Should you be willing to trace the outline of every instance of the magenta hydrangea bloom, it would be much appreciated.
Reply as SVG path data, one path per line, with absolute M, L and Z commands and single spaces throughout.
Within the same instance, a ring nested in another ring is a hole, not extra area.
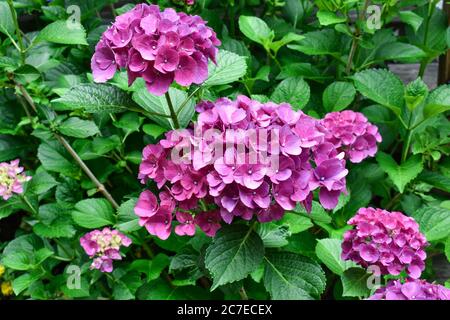
M 355 229 L 347 231 L 344 235 L 344 240 L 342 244 L 342 259 L 347 260 L 351 260 L 364 267 L 373 266 L 378 266 L 381 274 L 399 275 L 404 269 L 412 279 L 418 279 L 425 268 L 424 261 L 426 257 L 425 248 L 428 244 L 426 238 L 419 230 L 419 226 L 413 218 L 406 216 L 400 212 L 390 212 L 381 209 L 367 208 L 361 208 L 355 216 L 349 220 L 348 225 L 355 225 Z
M 376 293 L 367 299 L 369 300 L 450 300 L 450 289 L 440 285 L 429 283 L 424 280 L 414 280 L 408 279 L 404 284 L 399 280 L 391 280 L 386 286 L 379 289 L 375 292 Z
M 348 173 L 344 152 L 326 139 L 329 134 L 321 122 L 299 111 L 294 111 L 289 104 L 262 103 L 239 95 L 235 101 L 225 98 L 219 99 L 215 102 L 204 101 L 197 105 L 198 121 L 187 129 L 167 132 L 165 138 L 156 144 L 145 147 L 139 174 L 141 182 L 154 181 L 162 191 L 158 199 L 148 190 L 142 193 L 134 211 L 150 233 L 164 239 L 170 235 L 172 222 L 176 212 L 176 235 L 194 235 L 196 225 L 208 235 L 213 236 L 223 222 L 230 224 L 236 217 L 246 220 L 256 217 L 261 223 L 281 219 L 286 210 L 293 210 L 299 202 L 310 212 L 314 191 L 318 190 L 319 200 L 324 208 L 331 209 L 337 205 L 340 194 L 346 191 L 346 177 Z M 207 213 L 202 210 L 204 204 L 208 207 Z M 165 208 L 169 202 L 170 211 Z
M 129 86 L 138 78 L 143 78 L 149 91 L 156 95 L 161 95 L 167 92 L 173 80 L 182 86 L 189 86 L 193 83 L 200 84 L 205 81 L 208 75 L 208 58 L 215 62 L 218 49 L 221 43 L 212 29 L 206 26 L 206 22 L 201 17 L 188 15 L 182 12 L 178 13 L 173 9 L 169 8 L 162 10 L 156 5 L 139 4 L 134 9 L 117 17 L 113 25 L 106 30 L 96 47 L 91 62 L 91 67 L 95 82 L 105 82 L 113 77 L 119 69 L 127 69 Z M 195 1 L 188 1 L 187 5 L 192 5 Z
M 376 126 L 368 122 L 367 118 L 361 113 L 355 112 L 350 110 L 346 110 L 341 112 L 334 112 L 327 114 L 321 123 L 327 130 L 326 136 L 326 140 L 330 142 L 340 150 L 345 152 L 347 159 L 354 163 L 358 163 L 369 157 L 373 157 L 377 151 L 377 144 L 383 140 Z
M 24 168 L 19 166 L 20 159 L 17 159 L 10 162 L 4 162 L 0 163 L 0 196 L 5 200 L 7 200 L 13 196 L 13 194 L 22 194 L 24 190 L 22 185 L 33 178 L 30 176 L 26 176 L 24 172 Z
M 103 230 L 95 230 L 88 233 L 81 238 L 80 243 L 88 256 L 93 259 L 90 269 L 97 269 L 103 272 L 109 273 L 113 271 L 113 260 L 121 260 L 122 258 L 119 251 L 121 246 L 127 247 L 131 245 L 131 239 L 116 230 L 112 230 L 108 228 L 104 228 Z

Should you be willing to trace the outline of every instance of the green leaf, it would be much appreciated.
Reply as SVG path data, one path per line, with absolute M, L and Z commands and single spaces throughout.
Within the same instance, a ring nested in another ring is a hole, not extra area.
M 318 222 L 326 223 L 326 224 L 331 222 L 332 218 L 328 215 L 324 208 L 316 201 L 312 201 L 312 208 L 310 213 L 308 213 L 302 205 L 298 204 L 297 205 L 293 212 L 301 214 L 303 216 Z
M 400 11 L 399 13 L 399 17 L 401 21 L 409 25 L 417 32 L 423 21 L 423 18 L 417 14 L 411 11 Z
M 64 283 L 60 288 L 66 297 L 73 298 L 81 298 L 90 297 L 89 282 L 85 276 L 81 276 L 80 283 L 80 287 L 79 289 L 75 288 L 72 289 L 67 286 L 67 277 L 70 276 L 66 271 L 64 274 L 65 275 L 65 279 Z
M 165 96 L 159 96 L 153 95 L 144 87 L 133 93 L 133 100 L 144 109 L 149 112 L 166 115 L 170 115 L 170 110 Z M 189 100 L 181 112 L 178 111 L 184 102 L 188 98 L 188 94 L 184 91 L 174 88 L 170 88 L 168 92 L 170 96 L 175 112 L 178 113 L 178 120 L 181 128 L 187 127 L 195 112 L 194 108 L 195 104 L 194 98 Z M 168 129 L 174 129 L 173 119 L 153 115 L 148 115 L 149 118 Z
M 291 77 L 286 79 L 279 83 L 272 94 L 271 99 L 276 103 L 281 103 L 286 102 L 291 104 L 294 110 L 298 110 L 305 107 L 309 101 L 310 97 L 310 88 L 307 82 L 303 78 L 297 77 Z
M 263 242 L 256 232 L 244 225 L 232 225 L 221 228 L 211 244 L 206 250 L 205 263 L 206 268 L 212 273 L 213 283 L 211 291 L 222 285 L 243 279 L 249 274 L 257 268 L 262 261 L 264 254 L 264 247 Z
M 238 55 L 234 53 L 224 50 L 219 50 L 217 57 L 217 65 L 212 62 L 209 63 L 208 70 L 209 78 L 204 82 L 203 86 L 216 86 L 228 84 L 234 82 L 238 80 L 246 74 L 247 70 L 247 65 L 244 57 Z
M 450 27 L 447 28 L 446 37 L 447 47 L 450 48 Z
M 72 88 L 63 95 L 63 96 L 52 101 L 52 105 L 55 110 L 59 111 L 83 109 L 89 113 L 116 113 L 125 111 L 129 107 L 135 105 L 127 93 L 114 86 L 105 84 L 81 84 Z
M 97 126 L 93 121 L 85 120 L 75 117 L 71 117 L 62 123 L 58 128 L 61 133 L 67 136 L 78 138 L 87 138 L 94 135 L 98 134 L 100 132 Z
M 402 194 L 407 184 L 417 177 L 419 173 L 423 170 L 423 165 L 421 156 L 418 155 L 410 157 L 409 159 L 400 165 L 399 166 L 391 156 L 383 152 L 379 152 L 376 157 L 377 160 L 382 170 L 386 172 L 397 188 Z
M 343 292 L 342 296 L 347 297 L 368 297 L 370 293 L 368 286 L 367 280 L 371 275 L 361 268 L 352 268 L 347 270 L 342 274 L 341 279 L 343 288 Z
M 145 124 L 143 127 L 143 131 L 147 134 L 151 136 L 156 139 L 160 136 L 165 132 L 166 132 L 166 129 L 162 127 L 155 124 Z
M 38 157 L 41 162 L 43 167 L 48 171 L 58 172 L 64 174 L 71 176 L 75 173 L 79 171 L 77 166 L 70 160 L 70 156 L 66 150 L 59 142 L 55 141 L 50 141 L 41 144 L 38 149 Z
M 319 23 L 324 26 L 326 26 L 334 24 L 346 22 L 346 17 L 340 16 L 339 16 L 334 12 L 320 10 L 320 11 L 317 12 L 317 18 L 319 19 Z
M 341 245 L 342 241 L 339 239 L 319 239 L 317 243 L 315 251 L 318 258 L 334 273 L 340 276 L 344 273 L 343 272 L 352 267 L 356 266 L 354 262 L 348 261 L 343 261 L 341 258 L 341 254 L 342 250 Z
M 28 288 L 35 282 L 41 278 L 45 273 L 41 270 L 36 270 L 29 273 L 24 274 L 14 279 L 12 283 L 13 290 L 16 296 L 17 295 L 18 295 Z
M 128 112 L 130 113 L 125 113 L 119 120 L 114 122 L 114 126 L 115 126 L 122 129 L 126 132 L 126 136 L 134 132 L 138 132 L 142 124 L 144 119 L 138 115 L 139 114 L 132 112 Z
M 440 113 L 446 112 L 446 111 L 450 110 L 450 85 L 442 85 L 431 92 L 426 101 L 424 109 L 424 114 L 425 118 L 429 118 Z
M 33 226 L 33 231 L 38 235 L 42 237 L 51 238 L 70 238 L 74 236 L 76 232 L 75 228 L 73 226 L 73 222 L 69 213 L 63 207 L 58 204 L 54 203 L 49 203 L 51 204 L 46 204 L 39 207 L 38 218 L 39 222 Z
M 79 226 L 87 228 L 92 229 L 114 224 L 114 218 L 113 209 L 111 205 L 107 200 L 103 199 L 88 199 L 78 202 L 75 206 L 75 210 L 71 213 L 74 220 Z
M 7 35 L 11 35 L 13 34 L 15 29 L 14 24 L 13 18 L 8 4 L 7 5 L 6 1 L 0 3 L 0 32 L 1 32 Z
M 441 207 L 435 206 L 426 206 L 414 212 L 413 216 L 418 223 L 420 227 L 421 232 L 423 232 L 428 241 L 433 241 L 443 239 L 450 235 L 450 210 Z
M 426 170 L 420 174 L 418 179 L 427 183 L 437 188 L 446 192 L 450 193 L 450 178 L 439 173 Z
M 30 65 L 26 64 L 25 64 L 14 71 L 14 77 L 16 81 L 24 85 L 26 85 L 40 78 L 41 77 L 41 73 L 34 67 Z
M 323 93 L 323 103 L 325 110 L 329 112 L 336 111 L 340 111 L 344 109 L 352 103 L 356 95 L 356 91 L 354 87 L 351 83 L 338 81 L 331 84 L 327 87 Z
M 450 262 L 450 237 L 447 237 L 447 239 L 445 243 L 445 253 L 448 261 Z
M 363 96 L 380 104 L 392 110 L 395 114 L 399 115 L 404 103 L 404 87 L 402 82 L 399 78 L 389 71 L 384 69 L 370 69 L 355 74 L 353 78 L 356 88 Z
M 33 262 L 28 254 L 24 252 L 16 252 L 16 254 L 12 255 L 6 255 L 2 260 L 2 264 L 8 268 L 15 270 L 25 271 L 33 268 Z
M 290 234 L 296 234 L 301 232 L 307 230 L 313 226 L 313 223 L 312 223 L 310 218 L 303 216 L 294 213 L 286 212 L 281 220 L 277 223 L 288 226 Z
M 265 21 L 257 17 L 251 16 L 245 16 L 241 15 L 239 18 L 239 28 L 242 33 L 248 38 L 253 41 L 265 46 L 273 40 L 274 34 L 272 30 L 268 26 Z
M 291 32 L 289 32 L 280 39 L 280 40 L 270 43 L 270 49 L 272 49 L 275 53 L 276 54 L 279 50 L 282 47 L 292 42 L 300 41 L 300 40 L 304 39 L 304 36 Z
M 43 170 L 40 171 L 33 175 L 32 179 L 28 184 L 27 191 L 31 192 L 38 195 L 42 194 L 46 192 L 58 184 L 58 182 L 47 172 Z
M 18 157 L 23 151 L 28 149 L 31 144 L 20 138 L 10 135 L 0 135 L 0 162 L 11 160 Z
M 380 47 L 376 54 L 376 59 L 380 61 L 391 60 L 402 62 L 415 62 L 419 61 L 425 57 L 426 57 L 426 52 L 416 46 L 407 43 L 397 42 L 391 42 L 387 43 Z
M 39 33 L 35 41 L 46 41 L 54 43 L 62 44 L 75 45 L 88 45 L 86 38 L 86 32 L 84 28 L 80 23 L 68 20 L 59 20 L 61 21 L 56 21 L 48 25 L 43 29 Z
M 134 212 L 134 208 L 138 199 L 131 199 L 123 203 L 122 203 L 118 210 L 117 223 L 117 229 L 123 232 L 132 232 L 141 229 L 141 227 L 138 222 L 139 222 L 139 218 Z
M 315 31 L 304 34 L 304 39 L 300 41 L 298 45 L 297 44 L 293 45 L 293 44 L 287 45 L 290 49 L 302 52 L 308 55 L 337 55 L 340 51 L 340 43 L 338 34 L 333 30 L 329 29 L 325 29 L 320 31 Z
M 281 226 L 274 223 L 262 223 L 264 224 L 259 224 L 256 230 L 259 235 L 263 241 L 265 247 L 270 248 L 283 247 L 289 243 L 287 239 L 291 234 L 286 226 Z
M 306 300 L 317 299 L 324 290 L 326 282 L 325 275 L 319 264 L 308 258 L 293 253 L 277 252 L 273 252 L 264 257 L 265 268 L 264 279 L 264 285 L 274 300 Z

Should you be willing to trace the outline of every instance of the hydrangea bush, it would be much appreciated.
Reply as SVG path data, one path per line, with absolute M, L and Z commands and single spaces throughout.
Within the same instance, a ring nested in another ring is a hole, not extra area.
M 450 300 L 449 283 L 440 270 L 448 266 L 450 243 L 450 165 L 449 84 L 430 89 L 422 79 L 428 63 L 447 51 L 449 44 L 445 13 L 431 1 L 417 1 L 405 6 L 401 1 L 382 4 L 380 28 L 365 23 L 368 1 L 253 1 L 249 2 L 164 0 L 151 4 L 130 2 L 120 7 L 117 1 L 72 1 L 81 14 L 69 16 L 59 0 L 35 7 L 33 2 L 18 6 L 11 0 L 0 3 L 0 210 L 0 286 L 2 299 L 290 299 Z M 418 79 L 406 84 L 388 68 L 392 63 L 419 63 Z M 403 36 L 399 37 L 394 21 L 400 21 Z M 27 26 L 30 18 L 40 21 Z

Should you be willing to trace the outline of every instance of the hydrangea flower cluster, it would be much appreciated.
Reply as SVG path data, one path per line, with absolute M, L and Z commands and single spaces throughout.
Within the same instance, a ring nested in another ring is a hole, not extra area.
M 105 82 L 113 77 L 117 70 L 125 68 L 128 74 L 129 86 L 139 77 L 145 80 L 148 90 L 155 95 L 161 95 L 167 92 L 171 83 L 175 81 L 182 86 L 188 86 L 193 83 L 200 84 L 208 77 L 208 58 L 215 62 L 216 55 L 221 42 L 217 39 L 216 34 L 201 17 L 178 13 L 173 8 L 168 8 L 163 11 L 156 5 L 139 4 L 132 10 L 117 17 L 113 25 L 105 31 L 96 47 L 91 62 L 94 80 L 98 82 Z
M 381 142 L 382 138 L 376 126 L 368 122 L 368 120 L 363 114 L 349 110 L 346 110 L 341 112 L 334 112 L 327 114 L 321 123 L 327 130 L 326 140 L 330 142 L 341 151 L 345 152 L 347 158 L 353 163 L 359 163 L 368 157 L 373 157 L 377 151 L 377 143 Z
M 222 221 L 230 224 L 236 216 L 250 221 L 255 215 L 261 223 L 283 218 L 284 210 L 293 210 L 299 202 L 309 211 L 312 205 L 313 191 L 318 190 L 319 200 L 324 208 L 331 209 L 337 205 L 339 195 L 347 190 L 345 178 L 348 172 L 345 166 L 344 154 L 326 139 L 328 132 L 321 122 L 298 111 L 294 111 L 289 104 L 261 103 L 240 95 L 235 102 L 223 97 L 215 102 L 202 102 L 196 106 L 199 113 L 197 124 L 185 130 L 171 131 L 157 145 L 148 145 L 143 151 L 143 160 L 140 166 L 139 178 L 143 184 L 152 179 L 162 191 L 159 200 L 149 191 L 143 191 L 134 210 L 140 218 L 140 223 L 152 234 L 164 239 L 169 237 L 174 216 L 179 224 L 174 228 L 177 235 L 194 235 L 196 225 L 209 236 L 214 236 Z
M 371 300 L 450 300 L 450 289 L 446 288 L 443 286 L 429 283 L 424 280 L 412 280 L 410 279 L 403 283 L 398 280 L 391 280 L 386 286 L 379 289 L 375 292 L 376 293 L 367 299 Z
M 80 239 L 80 243 L 86 253 L 90 258 L 94 258 L 90 268 L 101 270 L 99 271 L 109 273 L 113 271 L 113 260 L 121 260 L 122 258 L 119 251 L 121 246 L 129 247 L 133 241 L 118 231 L 105 228 L 102 230 L 93 230 L 85 235 Z
M 367 208 L 361 208 L 355 216 L 349 220 L 348 224 L 356 226 L 355 229 L 347 231 L 344 235 L 344 240 L 342 244 L 342 259 L 354 261 L 364 267 L 373 266 L 378 266 L 381 274 L 399 275 L 404 269 L 412 279 L 418 279 L 425 267 L 424 261 L 426 257 L 424 249 L 428 244 L 426 238 L 419 230 L 419 226 L 413 218 L 405 216 L 400 212 L 390 212 L 381 209 Z
M 5 162 L 0 163 L 0 195 L 5 201 L 12 197 L 14 193 L 17 194 L 22 194 L 24 190 L 23 189 L 23 184 L 33 178 L 23 173 L 24 168 L 19 166 L 20 159 L 16 159 L 9 163 Z

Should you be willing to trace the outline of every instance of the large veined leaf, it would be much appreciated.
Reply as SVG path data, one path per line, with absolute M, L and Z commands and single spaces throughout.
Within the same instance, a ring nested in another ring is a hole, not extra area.
M 338 275 L 342 275 L 346 270 L 357 265 L 351 261 L 345 261 L 341 259 L 341 254 L 342 250 L 341 245 L 342 241 L 339 239 L 319 239 L 317 243 L 315 251 L 318 258 L 334 273 Z
M 420 226 L 420 230 L 424 233 L 428 241 L 431 241 L 443 239 L 450 235 L 450 210 L 445 208 L 434 206 L 426 206 L 414 212 L 413 216 Z
M 384 69 L 371 69 L 356 73 L 353 77 L 356 89 L 365 97 L 391 109 L 395 114 L 399 115 L 404 102 L 404 87 L 402 82 L 399 78 L 389 71 Z
M 324 290 L 326 283 L 325 275 L 319 264 L 310 259 L 294 253 L 274 252 L 264 256 L 265 269 L 264 278 L 264 285 L 274 300 L 306 300 L 317 299 Z
M 401 21 L 409 25 L 417 32 L 423 21 L 423 18 L 417 14 L 411 11 L 403 11 L 399 12 L 399 17 Z
M 247 65 L 244 57 L 238 55 L 234 53 L 224 50 L 219 50 L 217 57 L 217 65 L 210 61 L 209 63 L 208 70 L 209 78 L 202 84 L 205 86 L 214 86 L 227 84 L 238 80 L 246 74 L 247 69 Z
M 329 85 L 325 90 L 323 94 L 323 103 L 325 110 L 330 111 L 328 112 L 335 111 L 340 111 L 344 109 L 351 104 L 355 97 L 356 91 L 354 87 L 351 83 L 338 81 Z
M 83 26 L 78 22 L 73 21 L 69 20 L 60 20 L 52 23 L 48 25 L 43 29 L 40 32 L 35 41 L 46 41 L 54 43 L 62 44 L 75 45 L 88 45 L 86 38 L 86 32 Z
M 334 30 L 330 29 L 323 29 L 325 30 L 309 32 L 303 35 L 305 38 L 300 41 L 299 40 L 299 44 L 291 44 L 287 46 L 291 49 L 302 52 L 308 55 L 337 55 L 340 51 L 340 46 L 339 35 Z
M 18 137 L 10 135 L 0 135 L 0 162 L 11 160 L 18 157 L 20 154 L 30 146 L 30 144 L 24 140 Z
M 431 92 L 426 101 L 424 109 L 424 117 L 428 118 L 440 113 L 446 112 L 446 111 L 450 110 L 450 85 L 444 85 L 437 88 Z
M 346 22 L 347 18 L 342 16 L 338 16 L 335 12 L 321 10 L 317 12 L 317 17 L 321 25 L 326 26 L 334 24 Z
M 304 108 L 309 101 L 310 97 L 310 88 L 307 82 L 303 78 L 299 77 L 291 77 L 284 80 L 277 86 L 272 94 L 271 98 L 274 102 L 279 103 L 286 102 L 291 104 L 295 111 Z
M 52 101 L 53 108 L 56 110 L 72 110 L 83 109 L 89 113 L 112 113 L 123 112 L 129 107 L 135 105 L 127 93 L 114 86 L 105 84 L 81 84 L 72 88 L 63 95 L 63 96 Z
M 145 110 L 151 113 L 156 113 L 170 116 L 170 110 L 165 96 L 157 96 L 152 94 L 144 87 L 133 93 L 133 100 L 141 107 Z M 178 111 L 182 106 L 182 105 L 188 97 L 188 94 L 184 91 L 174 88 L 170 88 L 168 92 L 174 109 L 178 116 L 178 121 L 181 128 L 186 128 L 193 116 L 195 111 L 194 107 L 196 102 L 192 99 L 190 99 L 180 112 Z M 169 129 L 175 128 L 172 119 L 153 115 L 150 114 L 149 117 L 158 124 Z
M 376 55 L 377 60 L 391 60 L 403 62 L 414 62 L 419 61 L 425 57 L 426 57 L 426 53 L 421 49 L 413 45 L 407 43 L 397 42 L 390 42 L 392 43 L 387 43 L 380 47 Z
M 244 278 L 258 267 L 263 260 L 264 252 L 264 247 L 263 242 L 257 233 L 253 229 L 243 225 L 233 225 L 222 228 L 218 233 L 212 243 L 207 249 L 205 259 L 206 268 L 211 272 L 213 280 L 212 290 L 222 285 L 240 280 Z
M 436 172 L 428 171 L 424 171 L 419 175 L 419 179 L 437 188 L 446 192 L 450 193 L 450 178 Z
M 114 218 L 113 209 L 111 205 L 107 200 L 103 199 L 88 199 L 78 202 L 75 206 L 75 208 L 72 214 L 73 219 L 79 226 L 91 229 L 98 228 L 108 225 L 112 225 L 114 222 Z
M 257 17 L 251 16 L 239 16 L 239 29 L 247 38 L 264 46 L 271 42 L 274 36 L 274 32 L 269 28 L 265 21 Z
M 377 160 L 380 166 L 388 175 L 400 192 L 403 193 L 405 188 L 407 184 L 417 177 L 419 173 L 423 170 L 423 165 L 421 156 L 418 155 L 410 157 L 409 159 L 400 165 L 398 165 L 394 159 L 389 155 L 383 152 L 379 152 L 376 157 Z

